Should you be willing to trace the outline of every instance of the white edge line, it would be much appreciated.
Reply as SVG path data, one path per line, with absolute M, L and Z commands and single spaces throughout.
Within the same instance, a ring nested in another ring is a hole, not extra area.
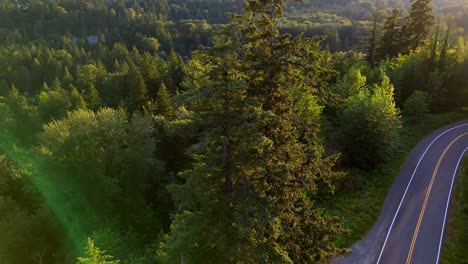
M 465 153 L 468 149 L 468 147 L 466 148 L 465 148 L 458 161 L 453 174 L 452 178 L 451 185 L 447 200 L 445 212 L 444 219 L 441 232 L 438 251 L 437 257 L 436 264 L 439 263 L 441 249 L 443 241 L 444 231 L 445 228 L 448 211 L 451 198 L 452 191 L 454 184 L 455 179 L 457 174 L 458 168 L 462 159 L 463 159 Z
M 395 221 L 400 209 L 404 199 L 411 184 L 415 174 L 422 160 L 429 149 L 440 137 L 449 132 L 457 128 L 468 125 L 468 123 L 465 123 L 451 128 L 438 135 L 428 146 L 420 158 L 414 170 L 410 179 L 403 195 L 401 199 L 398 207 L 386 236 L 386 237 L 377 261 L 376 264 L 379 264 L 381 258 L 385 247 L 389 236 L 391 232 Z

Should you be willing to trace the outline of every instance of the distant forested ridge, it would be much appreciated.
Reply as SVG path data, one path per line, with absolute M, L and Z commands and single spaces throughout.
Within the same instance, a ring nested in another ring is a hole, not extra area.
M 0 263 L 327 263 L 335 256 L 346 253 L 343 247 L 359 238 L 363 222 L 373 220 L 363 213 L 379 210 L 364 203 L 352 210 L 343 206 L 356 205 L 360 196 L 375 200 L 376 185 L 389 170 L 388 163 L 404 156 L 411 137 L 423 122 L 448 113 L 458 118 L 468 104 L 468 67 L 467 4 L 462 1 L 344 1 L 224 0 L 0 0 Z
M 117 42 L 124 42 L 128 47 L 135 46 L 140 50 L 154 51 L 155 46 L 166 53 L 173 49 L 185 56 L 201 46 L 210 46 L 213 33 L 219 25 L 229 22 L 229 13 L 243 13 L 243 0 L 171 0 L 149 1 L 145 0 L 87 1 L 60 0 L 48 1 L 19 1 L 1 0 L 0 5 L 0 39 L 9 42 L 28 42 L 46 35 L 48 40 L 59 43 L 66 38 L 70 41 L 87 43 L 88 38 L 96 39 L 110 46 Z M 323 42 L 333 51 L 340 50 L 349 50 L 362 45 L 364 39 L 371 26 L 374 15 L 379 14 L 379 22 L 395 7 L 404 12 L 409 6 L 409 1 L 368 0 L 364 1 L 316 1 L 301 3 L 288 3 L 285 8 L 285 15 L 277 21 L 281 32 L 295 35 L 303 33 L 307 36 L 326 35 L 327 39 Z M 433 4 L 436 13 L 441 16 L 450 16 L 454 26 L 468 30 L 468 20 L 465 15 L 468 8 L 467 2 L 462 0 L 439 0 Z

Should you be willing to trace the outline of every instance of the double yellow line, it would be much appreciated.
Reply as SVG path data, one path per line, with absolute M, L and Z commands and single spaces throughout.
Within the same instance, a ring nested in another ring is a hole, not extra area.
M 441 163 L 446 154 L 452 145 L 462 137 L 468 134 L 468 132 L 465 132 L 457 137 L 451 141 L 449 145 L 445 148 L 443 152 L 439 158 L 434 171 L 429 185 L 426 192 L 424 202 L 420 212 L 416 228 L 413 235 L 412 241 L 407 258 L 406 263 L 406 264 L 410 264 L 411 261 L 414 248 L 418 235 L 421 224 L 426 208 L 427 204 L 433 185 L 434 181 L 439 169 Z

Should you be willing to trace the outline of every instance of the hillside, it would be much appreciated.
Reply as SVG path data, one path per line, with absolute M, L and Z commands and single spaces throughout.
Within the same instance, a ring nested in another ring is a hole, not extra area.
M 157 39 L 161 49 L 167 53 L 173 48 L 186 56 L 200 46 L 209 46 L 215 28 L 229 20 L 227 13 L 242 13 L 243 0 L 189 0 L 174 0 L 152 1 L 148 0 L 130 1 L 104 1 L 100 0 L 78 1 L 71 0 L 37 1 L 17 1 L 1 0 L 0 5 L 0 42 L 31 41 L 42 35 L 48 35 L 49 39 L 56 42 L 64 36 L 70 38 L 103 35 L 107 43 L 124 42 L 130 46 L 135 45 L 142 49 L 151 37 Z M 398 7 L 404 13 L 410 3 L 402 1 L 342 1 L 338 0 L 328 1 L 308 1 L 304 4 L 288 3 L 285 9 L 285 16 L 277 22 L 281 31 L 295 35 L 303 33 L 307 36 L 326 35 L 327 38 L 323 44 L 333 50 L 349 50 L 362 44 L 370 29 L 374 15 L 378 14 L 379 23 L 383 23 L 383 18 L 387 16 L 393 7 Z M 465 0 L 440 0 L 435 2 L 435 11 L 440 17 L 451 16 L 455 27 L 459 27 L 465 31 L 468 31 L 468 18 L 464 15 L 468 8 Z

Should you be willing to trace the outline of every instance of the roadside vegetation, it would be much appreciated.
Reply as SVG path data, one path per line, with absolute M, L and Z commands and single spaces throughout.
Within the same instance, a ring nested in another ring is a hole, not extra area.
M 379 216 L 383 204 L 387 194 L 394 180 L 399 173 L 400 167 L 404 162 L 408 154 L 419 141 L 432 131 L 443 126 L 460 120 L 468 116 L 460 113 L 445 113 L 443 114 L 432 114 L 425 116 L 416 123 L 411 123 L 401 129 L 401 133 L 397 147 L 391 151 L 385 164 L 378 165 L 375 169 L 368 171 L 356 169 L 350 171 L 348 177 L 341 182 L 336 193 L 326 204 L 329 214 L 341 216 L 345 219 L 344 226 L 345 231 L 337 240 L 338 245 L 342 247 L 348 247 L 353 243 L 361 239 L 368 233 Z
M 441 262 L 443 264 L 461 264 L 468 263 L 468 217 L 468 162 L 466 159 L 462 163 L 459 175 L 457 177 L 454 191 L 452 194 L 452 200 L 448 218 L 445 238 L 442 251 Z

